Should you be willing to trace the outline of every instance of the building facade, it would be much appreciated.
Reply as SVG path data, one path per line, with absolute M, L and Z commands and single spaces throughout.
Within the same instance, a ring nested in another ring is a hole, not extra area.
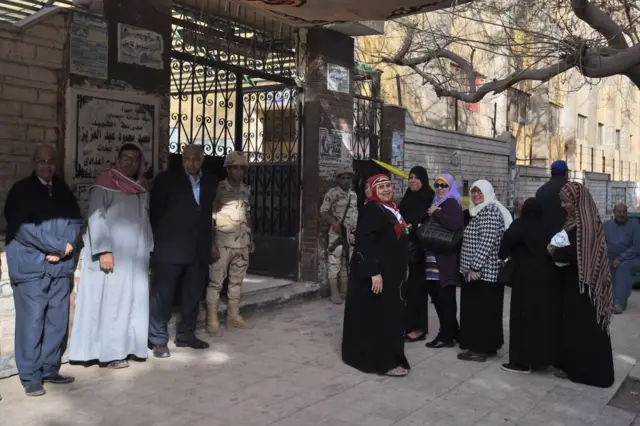
M 546 167 L 556 159 L 568 160 L 572 170 L 610 174 L 612 180 L 640 180 L 640 92 L 625 76 L 615 76 L 599 80 L 587 80 L 573 69 L 543 84 L 525 81 L 497 95 L 491 93 L 477 103 L 467 103 L 444 97 L 437 97 L 433 87 L 420 76 L 407 67 L 385 63 L 380 59 L 393 57 L 400 49 L 406 33 L 406 28 L 396 23 L 387 23 L 384 36 L 362 37 L 357 40 L 358 59 L 367 63 L 373 63 L 383 71 L 382 92 L 385 103 L 403 106 L 411 115 L 416 123 L 434 128 L 462 132 L 477 136 L 495 138 L 509 132 L 517 139 L 516 162 L 520 165 Z M 438 34 L 466 42 L 451 42 L 446 49 L 469 60 L 473 57 L 473 64 L 478 76 L 476 84 L 506 76 L 517 60 L 527 61 L 527 53 L 514 51 L 511 55 L 491 53 L 491 42 L 495 39 L 490 26 L 482 26 L 477 19 L 437 12 L 422 15 L 413 20 L 414 24 L 426 30 L 416 40 L 425 52 L 432 40 L 425 40 L 430 28 L 437 28 Z M 441 64 L 430 67 L 429 72 L 436 78 L 462 91 L 468 90 L 468 80 L 455 64 Z M 486 49 L 471 50 L 469 44 L 485 44 Z

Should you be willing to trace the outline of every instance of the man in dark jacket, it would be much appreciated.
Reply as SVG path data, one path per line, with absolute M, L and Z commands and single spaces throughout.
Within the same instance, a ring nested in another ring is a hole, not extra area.
M 69 311 L 69 300 L 74 264 L 73 252 L 77 246 L 82 222 L 81 213 L 75 198 L 69 187 L 55 175 L 56 163 L 54 148 L 46 145 L 39 145 L 34 152 L 34 171 L 32 175 L 15 183 L 9 192 L 4 212 L 7 221 L 6 254 L 16 313 L 15 355 L 19 376 L 28 396 L 38 396 L 46 394 L 42 383 L 65 384 L 73 382 L 73 378 L 59 374 L 63 344 L 67 334 Z
M 540 187 L 536 193 L 536 197 L 540 204 L 546 231 L 550 240 L 552 236 L 561 231 L 564 225 L 566 218 L 566 210 L 561 206 L 561 202 L 559 195 L 562 188 L 568 181 L 569 170 L 566 161 L 558 160 L 551 164 L 551 179 L 546 183 Z
M 155 240 L 154 250 L 151 261 L 152 267 L 152 279 L 150 309 L 149 342 L 155 356 L 159 358 L 169 357 L 167 324 L 170 318 L 175 289 L 179 283 L 182 291 L 181 319 L 177 329 L 176 342 L 177 347 L 189 347 L 195 349 L 207 349 L 209 344 L 197 338 L 195 333 L 199 304 L 204 297 L 208 267 L 214 258 L 212 239 L 213 232 L 212 219 L 212 211 L 217 185 L 216 177 L 202 170 L 204 155 L 201 145 L 189 145 L 184 148 L 182 156 L 182 169 L 161 172 L 155 180 L 151 194 L 150 207 L 150 218 Z

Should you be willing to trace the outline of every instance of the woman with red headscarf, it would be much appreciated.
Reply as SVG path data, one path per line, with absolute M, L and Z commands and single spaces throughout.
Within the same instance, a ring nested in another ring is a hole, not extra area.
M 89 192 L 88 222 L 82 259 L 82 268 L 70 344 L 70 360 L 80 362 L 97 360 L 109 368 L 118 369 L 127 367 L 130 355 L 143 360 L 147 357 L 147 348 L 149 313 L 149 259 L 153 246 L 153 238 L 148 215 L 148 193 L 144 184 L 145 162 L 141 149 L 137 145 L 127 143 L 120 148 L 114 167 L 107 169 L 96 179 Z
M 342 347 L 342 358 L 345 363 L 363 372 L 380 374 L 397 377 L 407 375 L 410 367 L 404 352 L 404 315 L 405 304 L 400 294 L 407 274 L 408 242 L 408 227 L 393 201 L 393 185 L 387 176 L 380 174 L 369 179 L 368 183 L 371 193 L 360 213 L 356 230 L 355 249 L 352 257 L 345 311 Z

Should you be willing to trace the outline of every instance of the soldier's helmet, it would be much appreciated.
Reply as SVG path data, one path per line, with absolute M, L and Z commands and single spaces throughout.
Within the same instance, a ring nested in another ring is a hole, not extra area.
M 223 165 L 225 168 L 228 167 L 235 166 L 248 167 L 248 161 L 245 155 L 241 152 L 238 151 L 228 152 Z

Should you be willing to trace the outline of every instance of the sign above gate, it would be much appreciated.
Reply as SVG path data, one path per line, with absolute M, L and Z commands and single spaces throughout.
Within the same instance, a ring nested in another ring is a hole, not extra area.
M 320 26 L 335 23 L 344 23 L 366 21 L 382 21 L 418 13 L 422 13 L 449 7 L 453 4 L 462 4 L 473 0 L 331 0 L 231 0 L 231 2 L 263 11 L 277 19 L 294 26 Z M 182 0 L 181 3 L 189 4 L 193 6 L 206 8 L 217 0 Z

